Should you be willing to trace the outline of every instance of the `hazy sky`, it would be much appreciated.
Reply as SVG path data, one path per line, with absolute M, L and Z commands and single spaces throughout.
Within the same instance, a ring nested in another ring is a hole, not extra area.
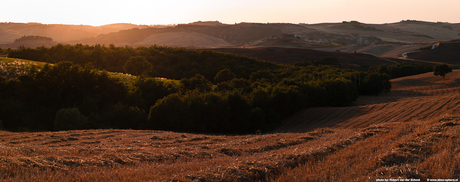
M 355 20 L 366 23 L 390 23 L 410 19 L 436 22 L 437 21 L 456 23 L 460 23 L 460 0 L 281 0 L 176 0 L 96 0 L 1 0 L 0 22 L 38 22 L 48 24 L 74 24 L 101 25 L 114 23 L 153 24 L 169 24 L 188 23 L 196 21 L 212 21 L 217 20 L 224 23 L 257 22 L 263 23 L 270 22 L 310 23 L 337 22 Z

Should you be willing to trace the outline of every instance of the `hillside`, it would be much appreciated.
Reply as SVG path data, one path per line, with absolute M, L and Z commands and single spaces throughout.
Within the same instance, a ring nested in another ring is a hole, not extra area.
M 0 48 L 7 49 L 7 48 L 11 48 L 16 49 L 21 47 L 26 48 L 24 47 L 35 48 L 43 46 L 46 47 L 51 47 L 56 45 L 60 43 L 57 42 L 52 40 L 52 38 L 39 36 L 23 36 L 23 37 L 16 39 L 13 43 L 5 44 L 0 44 Z
M 174 25 L 157 25 L 153 26 L 128 24 L 124 23 L 107 25 L 97 27 L 82 25 L 49 25 L 37 23 L 0 23 L 0 44 L 10 43 L 23 35 L 34 35 L 50 37 L 57 42 L 68 44 L 99 44 L 123 46 L 127 45 L 135 47 L 156 44 L 186 47 L 259 47 L 272 46 L 308 48 L 333 51 L 338 50 L 345 52 L 371 53 L 380 56 L 395 57 L 399 54 L 392 53 L 389 47 L 375 47 L 375 45 L 390 45 L 396 47 L 406 45 L 454 40 L 460 38 L 460 24 L 436 22 L 412 21 L 403 21 L 395 23 L 377 24 L 368 24 L 355 21 L 338 23 L 303 24 L 281 23 L 246 23 L 224 24 L 217 21 L 203 22 L 199 21 L 193 23 Z M 366 46 L 374 46 L 370 52 Z
M 435 49 L 424 50 L 417 52 L 413 52 L 408 54 L 408 57 L 412 59 L 416 59 L 421 60 L 435 62 L 452 64 L 453 65 L 459 65 L 460 51 L 459 53 L 460 47 L 460 42 L 450 41 L 452 42 L 441 42 L 439 46 Z
M 145 28 L 148 26 L 142 25 L 142 26 L 130 24 L 113 24 L 101 26 L 75 25 L 50 24 L 32 23 L 13 23 L 0 23 L 0 44 L 4 44 L 13 42 L 16 39 L 21 37 L 25 35 L 36 35 L 41 36 L 50 37 L 54 40 L 61 43 L 66 43 L 73 40 L 77 40 L 96 36 L 100 34 L 106 34 L 112 32 L 117 32 L 121 30 L 127 29 L 138 28 Z
M 321 60 L 326 57 L 336 57 L 341 64 L 347 67 L 358 67 L 362 65 L 369 65 L 369 66 L 385 64 L 394 64 L 398 62 L 385 59 L 368 54 L 358 53 L 346 53 L 334 51 L 322 51 L 310 49 L 295 48 L 273 47 L 261 47 L 259 48 L 217 48 L 212 50 L 220 52 L 224 52 L 242 55 L 250 57 L 254 57 L 263 60 L 284 64 L 290 64 L 307 59 L 311 61 L 316 61 Z
M 375 37 L 379 39 L 383 42 L 404 43 L 412 44 L 413 43 L 418 43 L 438 41 L 446 41 L 460 38 L 460 24 L 456 24 L 437 22 L 411 21 L 403 21 L 395 23 L 375 24 L 368 24 L 352 21 L 348 22 L 325 24 L 319 24 L 305 25 L 303 26 L 321 31 L 337 34 L 356 35 Z
M 174 47 L 216 47 L 229 45 L 230 44 L 221 39 L 204 34 L 192 32 L 170 32 L 166 33 L 152 34 L 141 41 L 131 44 L 135 47 L 143 46 L 147 47 L 153 45 L 165 46 Z
M 252 44 L 248 45 L 245 46 L 253 48 L 258 47 L 287 47 L 304 48 L 308 48 L 312 49 L 317 48 L 325 48 L 325 47 L 333 49 L 334 48 L 339 47 L 338 45 L 334 44 L 320 43 L 315 41 L 307 40 L 302 39 L 293 37 L 275 37 L 271 38 L 265 38 Z
M 136 46 L 143 45 L 143 42 L 163 41 L 157 34 L 166 33 L 170 40 L 186 42 L 192 37 L 185 38 L 183 34 L 189 34 L 197 36 L 205 41 L 216 42 L 217 39 L 220 42 L 226 42 L 235 46 L 254 42 L 267 37 L 277 36 L 282 34 L 281 28 L 275 25 L 249 24 L 228 25 L 224 24 L 217 26 L 213 24 L 206 24 L 202 23 L 198 24 L 193 23 L 191 24 L 183 24 L 167 28 L 156 28 L 134 29 L 126 30 L 114 33 L 104 34 L 91 38 L 83 39 L 72 42 L 74 43 L 93 44 L 97 43 L 102 44 L 108 44 Z M 186 47 L 192 46 L 195 47 L 203 47 L 200 43 L 204 41 L 200 41 L 192 44 L 188 43 L 187 42 Z M 158 38 L 161 40 L 156 40 L 151 37 Z M 208 47 L 213 47 L 216 45 L 212 44 Z
M 312 24 L 266 23 L 253 23 L 225 24 L 213 22 L 195 22 L 197 23 L 183 24 L 165 29 L 152 28 L 144 29 L 135 29 L 108 34 L 103 34 L 97 37 L 81 40 L 80 43 L 95 43 L 114 44 L 118 45 L 122 43 L 129 45 L 133 43 L 141 41 L 153 34 L 171 32 L 194 32 L 208 35 L 225 41 L 234 46 L 257 46 L 269 44 L 274 44 L 274 46 L 301 47 L 317 48 L 312 42 L 330 44 L 353 45 L 365 46 L 390 43 L 397 44 L 403 44 L 422 43 L 438 41 L 444 41 L 459 38 L 460 28 L 459 24 L 437 23 L 411 22 L 402 22 L 390 24 L 365 24 L 357 22 L 349 22 L 325 24 Z M 284 42 L 266 42 L 274 37 L 283 37 L 290 36 L 306 41 L 291 41 L 291 44 Z M 182 36 L 176 36 L 178 40 Z M 265 42 L 258 42 L 264 40 Z
M 366 127 L 374 124 L 390 122 L 404 122 L 416 119 L 421 120 L 428 120 L 448 114 L 456 114 L 460 110 L 459 95 L 457 94 L 460 89 L 459 84 L 460 70 L 454 70 L 453 73 L 446 74 L 446 80 L 441 80 L 443 78 L 434 76 L 432 72 L 418 75 L 399 78 L 391 80 L 392 84 L 392 88 L 390 93 L 377 96 L 361 96 L 354 102 L 354 106 L 346 107 L 310 108 L 298 113 L 294 116 L 284 122 L 284 126 L 278 128 L 277 132 L 287 131 L 291 132 L 298 131 L 308 131 L 319 127 L 330 126 L 345 128 Z M 330 113 L 326 115 L 323 113 Z
M 286 121 L 277 131 L 266 134 L 233 136 L 217 135 L 208 135 L 150 130 L 82 130 L 53 132 L 13 133 L 0 130 L 0 143 L 2 147 L 0 154 L 0 177 L 5 181 L 60 181 L 64 180 L 87 181 L 236 181 L 254 181 L 258 180 L 279 181 L 375 181 L 379 179 L 440 179 L 455 179 L 459 178 L 460 154 L 459 141 L 460 117 L 456 115 L 460 110 L 459 100 L 460 70 L 455 70 L 443 80 L 429 73 L 394 79 L 391 93 L 382 95 L 361 97 L 350 107 L 313 108 L 304 110 Z

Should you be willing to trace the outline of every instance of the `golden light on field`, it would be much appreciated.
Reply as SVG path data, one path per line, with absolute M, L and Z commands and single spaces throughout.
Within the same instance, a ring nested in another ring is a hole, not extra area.
M 226 23 L 253 22 L 275 22 L 308 23 L 335 22 L 354 20 L 369 23 L 389 23 L 409 19 L 429 21 L 439 21 L 455 23 L 460 22 L 460 13 L 456 10 L 460 5 L 460 0 L 440 0 L 436 1 L 422 0 L 407 0 L 403 1 L 393 0 L 382 1 L 378 0 L 286 0 L 282 1 L 262 0 L 225 0 L 221 1 L 201 0 L 190 1 L 186 0 L 150 1 L 134 0 L 130 1 L 110 0 L 84 0 L 78 1 L 60 0 L 45 0 L 41 1 L 29 0 L 3 1 L 0 13 L 0 22 L 38 22 L 48 24 L 74 24 L 101 25 L 115 23 L 153 24 L 170 24 L 187 23 L 197 21 L 213 21 L 217 20 Z

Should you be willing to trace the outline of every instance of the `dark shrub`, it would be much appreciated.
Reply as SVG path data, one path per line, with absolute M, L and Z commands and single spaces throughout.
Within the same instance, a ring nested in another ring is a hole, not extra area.
M 56 114 L 54 122 L 54 130 L 58 131 L 59 130 L 67 130 L 84 129 L 88 128 L 88 118 L 81 114 L 78 108 L 64 108 L 60 110 L 56 113 Z

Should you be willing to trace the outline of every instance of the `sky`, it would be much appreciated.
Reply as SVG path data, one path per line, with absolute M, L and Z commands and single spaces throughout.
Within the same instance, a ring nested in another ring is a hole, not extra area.
M 117 0 L 6 0 L 1 2 L 0 22 L 37 22 L 47 24 L 62 24 L 91 25 L 96 26 L 115 23 L 127 23 L 148 25 L 189 23 L 197 21 L 217 21 L 230 24 L 244 22 L 273 23 L 317 23 L 349 21 L 353 20 L 365 23 L 392 23 L 410 19 L 434 22 L 441 21 L 441 22 L 460 23 L 460 0 L 281 0 L 176 0 L 131 0 L 127 1 Z

